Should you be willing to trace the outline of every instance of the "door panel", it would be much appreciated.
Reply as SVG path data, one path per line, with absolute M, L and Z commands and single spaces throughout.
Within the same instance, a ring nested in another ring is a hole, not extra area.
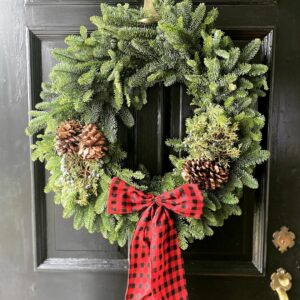
M 46 79 L 54 62 L 50 56 L 50 50 L 54 47 L 63 47 L 63 37 L 69 34 L 77 34 L 81 23 L 91 29 L 89 17 L 99 12 L 97 0 L 25 0 L 25 6 L 22 0 L 1 0 L 0 8 L 0 34 L 4 42 L 0 50 L 0 83 L 1 91 L 0 114 L 1 136 L 0 155 L 1 165 L 0 174 L 1 204 L 4 209 L 0 219 L 0 299 L 25 300 L 72 299 L 76 300 L 123 299 L 126 284 L 127 250 L 110 244 L 98 234 L 88 234 L 85 230 L 73 231 L 72 220 L 61 219 L 61 209 L 53 204 L 52 195 L 45 195 L 43 191 L 47 175 L 41 163 L 31 163 L 29 159 L 29 142 L 24 133 L 27 120 L 27 93 L 30 108 L 39 101 L 40 83 Z M 222 228 L 216 228 L 214 236 L 194 243 L 184 254 L 190 299 L 246 299 L 277 299 L 277 295 L 269 288 L 270 274 L 281 266 L 292 274 L 294 286 L 289 293 L 291 299 L 300 299 L 300 287 L 297 245 L 282 256 L 272 245 L 272 233 L 286 224 L 298 235 L 300 227 L 300 222 L 298 217 L 300 205 L 295 196 L 300 192 L 300 159 L 299 155 L 300 139 L 298 132 L 300 116 L 299 86 L 300 71 L 300 31 L 300 2 L 289 0 L 278 2 L 271 0 L 207 0 L 208 5 L 216 5 L 221 13 L 217 25 L 229 34 L 239 46 L 256 37 L 263 39 L 262 49 L 256 60 L 269 65 L 270 94 L 259 105 L 258 109 L 267 117 L 263 142 L 264 148 L 270 149 L 272 154 L 270 162 L 256 171 L 261 184 L 258 191 L 245 190 L 241 204 L 244 214 L 240 217 L 231 217 Z M 172 168 L 168 160 L 169 150 L 162 142 L 169 137 L 182 137 L 184 133 L 184 120 L 192 113 L 184 86 L 175 85 L 169 88 L 156 86 L 148 91 L 148 104 L 141 112 L 135 113 L 136 125 L 132 130 L 121 129 L 121 139 L 129 154 L 127 164 L 135 168 L 141 163 L 145 165 L 152 175 L 164 173 Z M 139 5 L 137 1 L 128 1 L 133 5 Z
M 265 252 L 264 237 L 266 225 L 264 214 L 266 199 L 264 183 L 266 181 L 267 175 L 263 167 L 257 171 L 261 182 L 259 191 L 245 190 L 241 204 L 244 212 L 242 217 L 233 217 L 225 223 L 224 227 L 216 230 L 216 234 L 211 238 L 195 242 L 188 251 L 184 252 L 187 272 L 195 274 L 207 273 L 238 274 L 260 276 L 265 268 L 265 261 L 260 254 Z M 128 155 L 128 163 L 132 168 L 137 168 L 139 164 L 144 164 L 151 174 L 156 176 L 172 169 L 168 159 L 171 150 L 163 142 L 166 138 L 183 137 L 185 130 L 185 119 L 191 115 L 192 110 L 189 104 L 190 100 L 186 93 L 184 86 L 175 85 L 169 88 L 157 85 L 148 91 L 148 103 L 142 111 L 135 112 L 136 126 L 132 129 L 123 129 L 122 136 Z M 45 176 L 43 167 L 36 171 L 35 177 L 39 182 L 34 182 L 38 195 L 35 200 L 37 213 L 46 211 L 45 215 L 36 220 L 36 227 L 46 228 L 41 234 L 44 238 L 43 253 L 43 258 L 37 262 L 39 268 L 47 268 L 49 264 L 60 262 L 61 268 L 68 269 L 69 259 L 64 263 L 63 258 L 72 258 L 73 268 L 82 268 L 82 264 L 91 258 L 100 260 L 95 264 L 101 268 L 103 259 L 110 259 L 111 264 L 117 263 L 123 270 L 127 252 L 115 246 L 110 246 L 107 241 L 97 234 L 90 235 L 84 230 L 77 232 L 73 230 L 71 220 L 61 220 L 61 209 L 54 206 L 52 196 L 43 194 Z M 40 82 L 48 80 L 48 75 L 54 62 L 50 55 L 51 50 L 55 47 L 64 47 L 63 38 L 65 34 L 54 33 L 41 34 L 30 31 L 31 44 L 36 46 L 30 47 L 32 76 L 37 76 L 36 68 L 40 68 L 41 77 L 34 79 L 33 94 L 37 97 L 32 105 L 39 100 Z M 227 30 L 234 39 L 238 45 L 242 45 L 254 38 L 258 37 L 263 40 L 262 49 L 257 56 L 256 60 L 270 65 L 272 56 L 272 30 L 246 29 Z M 270 100 L 268 98 L 261 101 L 260 110 L 264 111 L 268 121 L 268 104 Z M 266 131 L 263 144 L 267 145 L 267 133 Z M 273 71 L 270 67 L 270 77 Z M 232 269 L 230 262 L 234 262 Z M 255 257 L 253 253 L 259 253 Z M 38 236 L 37 241 L 42 239 Z M 77 262 L 75 258 L 80 258 Z

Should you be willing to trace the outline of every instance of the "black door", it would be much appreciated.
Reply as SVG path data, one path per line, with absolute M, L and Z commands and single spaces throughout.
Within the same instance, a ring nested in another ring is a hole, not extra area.
M 63 46 L 63 38 L 69 34 L 78 32 L 81 24 L 89 26 L 89 17 L 99 13 L 98 0 L 24 0 L 0 0 L 0 35 L 1 39 L 0 56 L 0 161 L 0 208 L 0 300 L 34 299 L 115 300 L 123 299 L 126 283 L 127 250 L 110 245 L 98 235 L 90 235 L 84 230 L 77 232 L 72 229 L 72 222 L 61 218 L 61 210 L 52 203 L 52 195 L 44 196 L 43 189 L 47 177 L 42 165 L 30 163 L 30 142 L 23 132 L 28 121 L 27 112 L 39 99 L 40 83 L 47 78 L 51 66 L 55 63 L 50 56 L 50 49 Z M 300 83 L 300 2 L 291 0 L 222 0 L 218 1 L 208 0 L 207 4 L 219 7 L 220 14 L 217 25 L 229 34 L 241 45 L 256 37 L 263 39 L 261 51 L 257 59 L 269 65 L 270 69 L 269 76 L 270 92 L 259 108 L 267 117 L 263 145 L 271 150 L 271 158 L 268 164 L 256 170 L 261 182 L 259 191 L 246 191 L 242 203 L 243 217 L 230 217 L 223 228 L 215 230 L 214 236 L 194 244 L 184 253 L 190 299 L 230 299 L 279 299 L 277 294 L 270 289 L 270 275 L 282 266 L 293 276 L 293 287 L 288 293 L 291 300 L 300 299 L 299 252 L 299 243 L 285 253 L 281 254 L 272 244 L 272 234 L 286 224 L 296 235 L 300 235 L 299 203 L 300 181 Z M 171 167 L 167 162 L 168 150 L 162 143 L 166 136 L 180 136 L 184 120 L 190 113 L 184 87 L 174 86 L 167 89 L 156 87 L 149 91 L 149 102 L 143 111 L 136 116 L 137 122 L 135 133 L 128 133 L 128 138 L 136 140 L 135 147 L 128 148 L 132 164 L 144 163 L 153 174 L 163 173 Z M 179 101 L 168 102 L 171 96 Z M 132 5 L 138 5 L 137 1 L 131 1 Z M 147 145 L 151 141 L 151 149 Z

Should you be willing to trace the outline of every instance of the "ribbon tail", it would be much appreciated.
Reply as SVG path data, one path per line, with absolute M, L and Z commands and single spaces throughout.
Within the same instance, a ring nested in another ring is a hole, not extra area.
M 153 213 L 153 206 L 150 206 L 142 213 L 140 219 L 137 223 L 136 227 L 134 231 L 130 247 L 130 256 L 127 288 L 125 300 L 157 300 L 153 296 L 151 288 L 151 266 L 150 259 L 151 229 L 151 216 Z
M 158 300 L 187 300 L 188 297 L 183 261 L 179 245 L 177 232 L 168 210 L 163 207 L 157 207 L 152 223 L 152 234 L 150 254 L 151 264 L 151 282 L 153 295 L 153 299 Z

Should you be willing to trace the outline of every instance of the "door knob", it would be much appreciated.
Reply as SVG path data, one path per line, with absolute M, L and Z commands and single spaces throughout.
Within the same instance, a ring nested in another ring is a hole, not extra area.
M 292 277 L 290 273 L 286 272 L 287 271 L 282 268 L 278 268 L 276 272 L 271 275 L 271 282 L 270 287 L 271 285 L 272 290 L 276 291 L 280 300 L 289 300 L 289 298 L 287 292 L 291 289 L 292 285 Z

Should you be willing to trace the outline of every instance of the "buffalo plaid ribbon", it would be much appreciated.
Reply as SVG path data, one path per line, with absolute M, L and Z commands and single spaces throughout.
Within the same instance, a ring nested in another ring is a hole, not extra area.
M 193 184 L 185 184 L 171 191 L 165 192 L 158 196 L 151 194 L 146 194 L 129 185 L 121 179 L 115 177 L 111 181 L 107 208 L 109 214 L 129 214 L 135 212 L 142 211 L 133 234 L 130 250 L 130 261 L 127 286 L 126 299 L 143 300 L 188 300 L 183 261 L 175 227 L 169 211 L 183 216 L 199 219 L 202 213 L 203 203 L 203 199 L 202 194 L 197 185 Z

